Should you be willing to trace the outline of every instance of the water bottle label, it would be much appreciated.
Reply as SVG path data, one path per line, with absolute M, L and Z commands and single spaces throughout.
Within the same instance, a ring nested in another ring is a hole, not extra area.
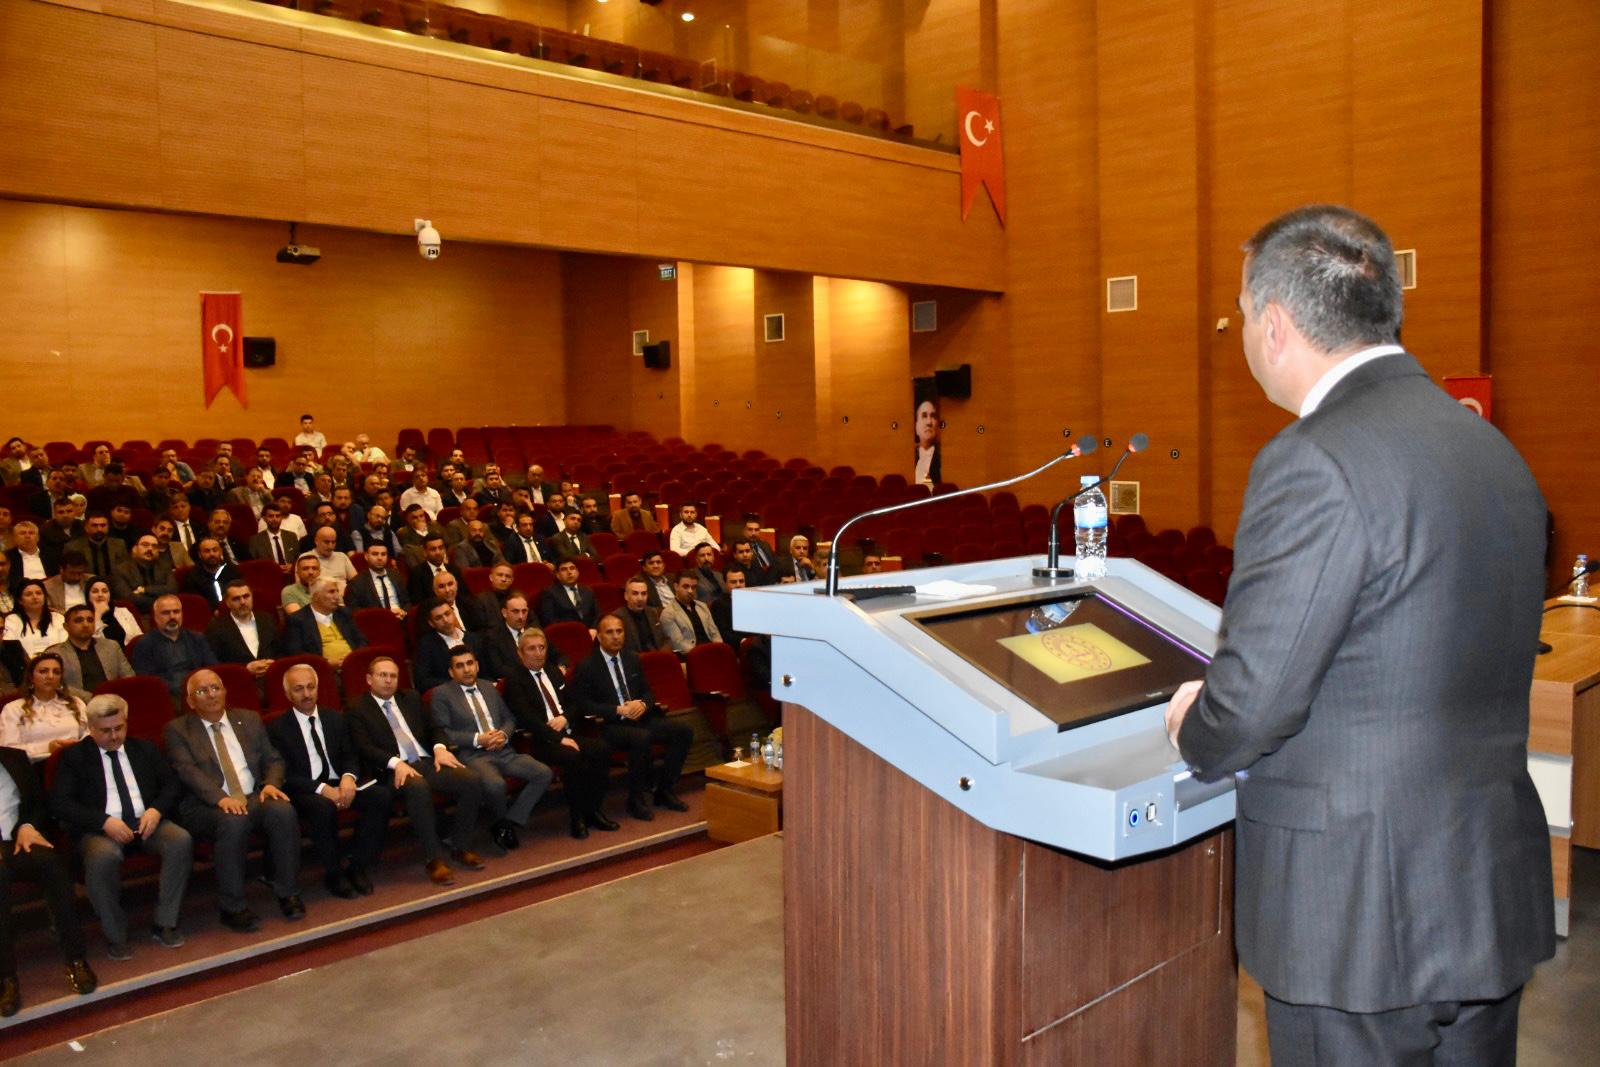
M 1075 525 L 1080 528 L 1102 528 L 1108 525 L 1107 509 L 1104 504 L 1084 504 L 1074 507 L 1074 517 Z

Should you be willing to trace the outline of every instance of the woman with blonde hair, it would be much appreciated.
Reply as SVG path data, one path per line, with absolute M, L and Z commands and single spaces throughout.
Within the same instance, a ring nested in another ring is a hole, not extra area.
M 34 763 L 44 762 L 53 752 L 76 743 L 87 734 L 85 702 L 63 685 L 63 660 L 57 652 L 43 652 L 32 657 L 23 673 L 22 694 L 0 710 L 0 746 L 22 749 Z

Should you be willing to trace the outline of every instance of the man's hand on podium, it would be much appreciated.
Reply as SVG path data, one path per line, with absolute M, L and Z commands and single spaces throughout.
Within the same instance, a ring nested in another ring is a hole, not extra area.
M 1178 738 L 1184 719 L 1204 686 L 1204 680 L 1184 682 L 1174 694 L 1165 713 L 1165 723 L 1169 739 L 1174 749 L 1178 749 Z

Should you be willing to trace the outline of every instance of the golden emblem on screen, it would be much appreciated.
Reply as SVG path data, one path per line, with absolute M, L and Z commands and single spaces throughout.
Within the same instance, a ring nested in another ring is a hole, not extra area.
M 999 643 L 1058 683 L 1069 683 L 1149 663 L 1149 659 L 1091 622 L 1049 630 L 1038 634 L 1027 634 L 1001 639 Z

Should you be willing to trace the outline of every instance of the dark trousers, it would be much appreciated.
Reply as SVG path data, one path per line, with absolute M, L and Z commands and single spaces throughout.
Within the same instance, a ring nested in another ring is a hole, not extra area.
M 1266 1014 L 1273 1067 L 1365 1067 L 1381 1063 L 1387 1067 L 1498 1067 L 1515 1064 L 1521 989 L 1506 997 L 1492 1001 L 1427 1003 L 1378 1013 L 1352 1013 L 1329 1007 L 1292 1004 L 1266 996 Z
M 693 729 L 685 723 L 673 720 L 657 710 L 631 722 L 624 720 L 605 724 L 603 731 L 604 740 L 615 749 L 626 752 L 628 763 L 628 787 L 630 795 L 637 796 L 657 790 L 671 789 L 679 777 L 693 739 Z M 664 745 L 665 753 L 659 773 L 652 782 L 652 764 L 651 747 L 655 742 Z
M 125 853 L 130 850 L 156 855 L 160 858 L 158 902 L 154 914 L 155 926 L 177 927 L 180 908 L 192 869 L 193 840 L 189 832 L 170 819 L 163 819 L 149 839 L 136 837 L 126 845 L 120 845 L 101 833 L 86 834 L 78 842 L 83 863 L 85 884 L 90 901 L 107 941 L 124 944 L 128 938 L 128 919 L 121 902 L 121 873 Z
M 565 798 L 570 811 L 577 816 L 600 810 L 608 780 L 611 748 L 597 737 L 573 738 L 579 747 L 575 749 L 563 744 L 535 741 L 531 750 L 534 758 L 560 772 Z
M 468 849 L 476 827 L 478 811 L 483 802 L 483 789 L 480 778 L 470 770 L 453 768 L 435 770 L 433 760 L 426 757 L 410 764 L 423 778 L 411 778 L 398 792 L 423 850 L 425 864 L 441 858 L 442 843 L 437 830 L 434 803 L 434 792 L 454 798 L 455 808 L 449 840 L 451 848 Z
M 180 809 L 181 822 L 195 837 L 213 840 L 213 862 L 221 911 L 239 912 L 246 907 L 245 889 L 247 852 L 251 833 L 260 828 L 267 840 L 273 891 L 280 898 L 296 895 L 300 849 L 300 834 L 294 806 L 279 799 L 263 803 L 255 794 L 249 796 L 247 813 L 243 815 L 228 814 L 191 796 L 185 798 Z
M 392 789 L 381 783 L 375 783 L 355 793 L 351 808 L 356 814 L 356 825 L 349 845 L 344 845 L 339 836 L 339 809 L 335 803 L 318 793 L 294 794 L 291 798 L 325 877 L 339 871 L 347 861 L 354 867 L 367 870 L 377 864 L 393 800 Z
M 16 852 L 12 841 L 0 843 L 0 977 L 15 977 L 16 969 L 11 911 L 11 887 L 14 880 L 32 881 L 39 886 L 56 929 L 58 941 L 67 962 L 86 956 L 86 946 L 76 906 L 72 879 L 66 864 L 53 848 L 35 846 L 27 852 Z

